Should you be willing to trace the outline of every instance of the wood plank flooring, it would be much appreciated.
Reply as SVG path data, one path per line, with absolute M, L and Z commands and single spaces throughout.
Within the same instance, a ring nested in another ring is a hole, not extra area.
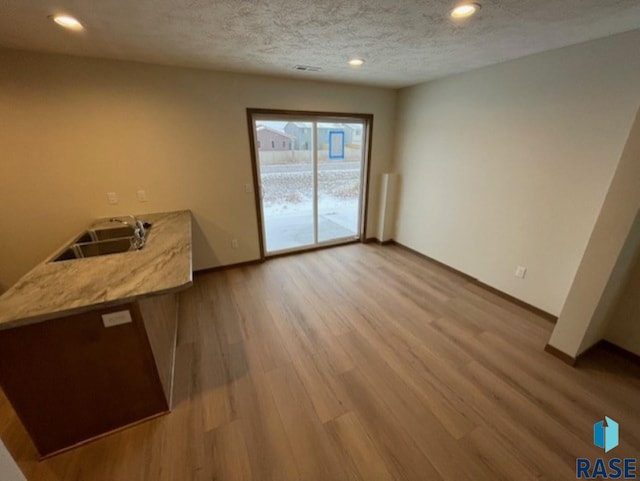
M 573 369 L 543 351 L 553 326 L 549 322 L 438 266 L 394 246 L 353 245 L 271 260 L 259 265 L 199 275 L 193 288 L 181 295 L 173 413 L 39 463 L 33 447 L 4 396 L 0 395 L 0 435 L 30 481 L 254 481 L 521 480 L 575 479 L 575 457 L 597 457 L 604 454 L 592 445 L 592 425 L 607 415 L 620 423 L 621 443 L 615 451 L 615 457 L 640 455 L 640 369 L 613 353 L 595 350 Z

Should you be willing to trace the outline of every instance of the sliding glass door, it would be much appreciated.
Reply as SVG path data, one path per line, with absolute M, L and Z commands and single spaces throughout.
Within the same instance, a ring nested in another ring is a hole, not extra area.
M 317 238 L 318 242 L 328 242 L 343 238 L 351 239 L 360 237 L 360 229 L 362 205 L 363 169 L 364 152 L 362 142 L 364 126 L 362 122 L 336 123 L 317 122 L 316 129 L 318 138 L 317 155 Z
M 266 256 L 327 245 L 352 241 L 361 237 L 363 221 L 365 169 L 368 124 L 366 119 L 348 117 L 296 116 L 261 113 L 250 115 L 252 127 L 263 239 L 263 249 Z
M 261 198 L 265 246 L 265 252 L 279 252 L 313 244 L 315 224 L 314 185 L 313 122 L 304 122 L 286 123 L 281 121 L 263 120 L 255 123 L 257 156 L 259 168 L 259 190 Z M 295 132 L 298 136 L 286 133 L 285 128 L 290 132 Z

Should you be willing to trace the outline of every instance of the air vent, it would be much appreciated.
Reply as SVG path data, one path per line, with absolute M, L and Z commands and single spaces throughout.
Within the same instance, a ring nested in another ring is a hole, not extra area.
M 297 65 L 293 68 L 296 70 L 302 71 L 317 72 L 321 70 L 321 68 L 319 67 L 304 65 Z

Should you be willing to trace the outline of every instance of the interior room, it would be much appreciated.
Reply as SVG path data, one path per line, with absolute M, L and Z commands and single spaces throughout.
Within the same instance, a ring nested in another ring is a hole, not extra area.
M 640 437 L 640 5 L 637 0 L 519 0 L 354 2 L 146 1 L 66 2 L 5 0 L 0 8 L 0 473 L 1 481 L 142 480 L 467 480 L 635 479 Z

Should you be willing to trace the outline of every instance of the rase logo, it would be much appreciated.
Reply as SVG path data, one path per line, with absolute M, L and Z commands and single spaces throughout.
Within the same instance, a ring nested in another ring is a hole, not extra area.
M 619 445 L 619 434 L 618 432 L 619 424 L 605 415 L 605 420 L 594 424 L 594 444 L 603 449 L 607 453 Z
M 576 475 L 577 479 L 637 479 L 636 473 L 637 463 L 637 458 L 612 458 L 606 461 L 602 458 L 597 458 L 593 464 L 588 458 L 578 458 L 576 461 Z M 594 424 L 594 445 L 602 449 L 607 453 L 619 445 L 619 424 L 611 418 L 605 416 L 604 421 L 600 421 Z

